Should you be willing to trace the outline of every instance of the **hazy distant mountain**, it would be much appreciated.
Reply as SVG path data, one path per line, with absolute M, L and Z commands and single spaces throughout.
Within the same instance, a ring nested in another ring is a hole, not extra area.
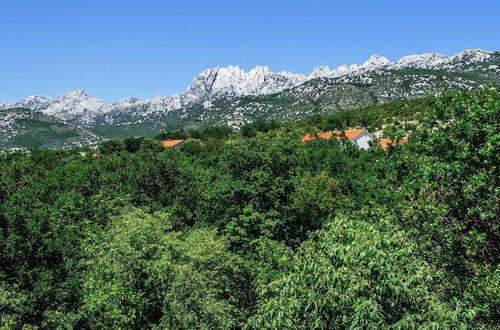
M 184 93 L 144 100 L 129 98 L 113 103 L 107 104 L 81 90 L 69 92 L 57 98 L 41 96 L 31 96 L 23 100 L 0 104 L 0 109 L 28 108 L 98 133 L 104 136 L 124 137 L 134 135 L 148 135 L 164 129 L 210 125 L 229 125 L 236 128 L 256 119 L 294 120 L 311 114 L 338 111 L 380 103 L 422 96 L 431 93 L 436 93 L 444 83 L 453 89 L 472 89 L 489 83 L 500 86 L 500 51 L 490 51 L 470 49 L 453 56 L 431 53 L 406 56 L 395 62 L 390 62 L 386 57 L 374 55 L 361 65 L 343 65 L 333 70 L 326 66 L 316 68 L 308 75 L 285 72 L 272 73 L 267 67 L 259 66 L 247 72 L 235 66 L 210 68 L 200 73 Z

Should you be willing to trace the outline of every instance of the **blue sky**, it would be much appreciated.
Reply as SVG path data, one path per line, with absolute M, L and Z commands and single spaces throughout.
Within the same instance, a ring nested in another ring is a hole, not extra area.
M 19 99 L 31 95 L 45 95 L 55 97 L 73 89 L 85 89 L 92 95 L 109 102 L 128 97 L 146 98 L 183 92 L 197 74 L 207 67 L 237 65 L 247 70 L 257 65 L 268 65 L 272 71 L 286 71 L 308 73 L 316 66 L 327 65 L 334 67 L 342 64 L 361 63 L 373 54 L 384 55 L 393 61 L 405 55 L 435 51 L 450 55 L 469 48 L 500 49 L 500 1 L 496 0 L 368 1 L 269 0 L 265 1 L 123 0 L 0 0 L 0 102 Z

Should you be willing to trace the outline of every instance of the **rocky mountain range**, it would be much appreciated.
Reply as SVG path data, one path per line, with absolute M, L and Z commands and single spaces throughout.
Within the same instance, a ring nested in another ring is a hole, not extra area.
M 138 135 L 151 135 L 161 130 L 212 125 L 227 125 L 237 128 L 256 119 L 295 120 L 311 114 L 338 111 L 398 100 L 418 97 L 438 92 L 444 83 L 451 89 L 473 89 L 487 84 L 500 85 L 500 51 L 490 51 L 471 49 L 452 56 L 433 53 L 406 56 L 393 63 L 383 56 L 374 55 L 361 65 L 340 66 L 334 69 L 324 66 L 316 68 L 308 75 L 285 72 L 273 73 L 265 66 L 257 66 L 247 72 L 236 66 L 210 68 L 201 72 L 183 94 L 164 96 L 143 100 L 128 98 L 112 103 L 105 103 L 82 90 L 72 91 L 57 98 L 42 96 L 31 96 L 22 100 L 0 104 L 0 122 L 6 123 L 7 109 L 30 109 L 32 114 L 39 113 L 87 132 L 91 132 L 97 137 L 124 137 Z M 1 139 L 9 139 L 7 131 L 9 125 L 1 124 Z

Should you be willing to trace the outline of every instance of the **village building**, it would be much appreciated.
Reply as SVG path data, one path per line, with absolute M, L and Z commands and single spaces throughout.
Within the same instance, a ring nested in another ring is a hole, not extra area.
M 182 140 L 166 140 L 162 141 L 162 143 L 163 147 L 175 149 L 176 150 L 181 148 L 182 146 L 186 141 L 181 139 Z
M 365 129 L 353 129 L 351 130 L 326 132 L 317 134 L 308 134 L 304 136 L 301 140 L 303 142 L 314 140 L 317 138 L 329 139 L 334 137 L 338 140 L 348 140 L 353 142 L 357 144 L 360 148 L 364 149 L 368 149 L 370 147 L 369 142 L 374 140 L 373 136 Z

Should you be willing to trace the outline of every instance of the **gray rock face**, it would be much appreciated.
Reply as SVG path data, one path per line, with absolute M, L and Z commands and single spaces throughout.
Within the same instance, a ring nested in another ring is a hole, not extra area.
M 193 81 L 183 95 L 160 96 L 142 101 L 135 98 L 129 98 L 109 104 L 104 104 L 100 99 L 92 97 L 82 90 L 71 91 L 57 98 L 52 98 L 44 96 L 31 96 L 22 100 L 0 104 L 0 109 L 6 109 L 20 107 L 36 110 L 65 119 L 81 118 L 82 124 L 87 125 L 93 123 L 93 118 L 102 114 L 120 111 L 129 112 L 133 109 L 139 109 L 148 113 L 161 111 L 168 112 L 195 104 L 202 104 L 206 107 L 210 107 L 213 101 L 221 100 L 229 100 L 244 96 L 254 96 L 267 95 L 279 92 L 318 78 L 336 78 L 345 76 L 354 79 L 361 77 L 368 72 L 411 69 L 458 70 L 466 69 L 475 64 L 488 62 L 492 57 L 498 57 L 498 52 L 493 52 L 477 49 L 469 49 L 453 56 L 447 56 L 436 53 L 428 53 L 403 57 L 394 63 L 382 56 L 374 55 L 361 65 L 353 64 L 349 66 L 342 65 L 334 69 L 324 66 L 316 68 L 308 76 L 286 72 L 273 73 L 266 66 L 258 66 L 247 72 L 236 66 L 229 66 L 225 68 L 216 67 L 204 70 Z M 498 66 L 496 72 L 500 72 Z
M 316 68 L 308 75 L 285 72 L 273 73 L 265 66 L 257 66 L 247 72 L 236 66 L 210 68 L 201 72 L 184 93 L 143 100 L 128 98 L 112 103 L 105 103 L 81 90 L 71 91 L 57 98 L 41 96 L 31 96 L 22 100 L 0 104 L 0 110 L 15 108 L 27 108 L 104 135 L 120 137 L 155 132 L 164 129 L 210 125 L 227 125 L 237 128 L 257 118 L 275 119 L 280 121 L 297 119 L 315 113 L 324 113 L 407 98 L 417 97 L 437 92 L 443 82 L 455 89 L 461 88 L 472 89 L 488 83 L 500 86 L 500 51 L 488 51 L 477 49 L 471 49 L 452 56 L 435 53 L 405 56 L 393 63 L 383 56 L 374 55 L 362 64 L 342 65 L 334 69 L 324 66 Z

